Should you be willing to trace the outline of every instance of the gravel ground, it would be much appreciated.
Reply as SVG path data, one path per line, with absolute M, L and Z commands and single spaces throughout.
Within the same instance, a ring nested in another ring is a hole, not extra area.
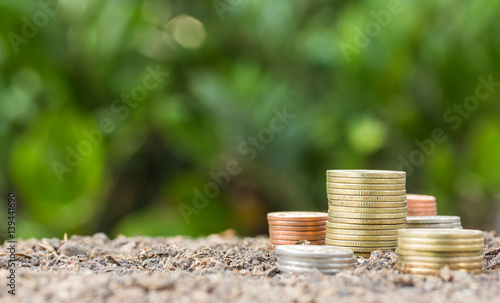
M 232 231 L 195 239 L 184 237 L 160 238 L 119 236 L 113 240 L 101 233 L 89 237 L 73 236 L 68 240 L 54 239 L 31 239 L 17 242 L 16 297 L 7 293 L 8 259 L 6 242 L 0 249 L 0 277 L 5 280 L 0 282 L 0 302 L 203 302 L 388 302 L 498 302 L 500 295 L 500 238 L 494 238 L 492 233 L 485 233 L 485 253 L 484 273 L 477 275 L 451 272 L 445 269 L 437 277 L 424 277 L 402 274 L 394 268 L 398 256 L 393 252 L 373 252 L 369 259 L 359 257 L 355 269 L 332 276 L 315 273 L 300 275 L 280 273 L 275 268 L 275 253 L 269 250 L 267 237 L 237 238 Z

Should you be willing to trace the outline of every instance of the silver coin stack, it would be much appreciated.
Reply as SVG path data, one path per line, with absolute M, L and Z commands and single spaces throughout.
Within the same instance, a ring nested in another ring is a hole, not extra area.
M 318 245 L 283 245 L 275 247 L 275 251 L 277 255 L 277 267 L 281 272 L 300 273 L 305 273 L 317 271 L 327 274 L 334 274 L 340 271 L 353 268 L 355 263 L 353 251 L 338 247 Z
M 456 216 L 408 216 L 406 223 L 406 229 L 424 228 L 427 229 L 441 229 L 445 228 L 446 229 L 453 228 L 462 229 L 461 221 L 460 217 Z

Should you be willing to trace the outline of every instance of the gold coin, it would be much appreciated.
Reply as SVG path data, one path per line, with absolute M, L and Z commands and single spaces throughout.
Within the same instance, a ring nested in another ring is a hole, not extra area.
M 399 262 L 398 260 L 397 266 L 401 268 L 426 268 L 439 269 L 445 266 L 448 266 L 451 270 L 458 269 L 482 269 L 483 267 L 483 262 L 458 263 L 440 264 L 436 263 L 416 262 Z
M 359 184 L 343 183 L 327 182 L 326 185 L 327 188 L 338 189 L 362 190 L 405 190 L 406 188 L 405 184 Z
M 408 256 L 399 254 L 398 257 L 400 261 L 405 262 L 416 262 L 435 263 L 440 264 L 459 263 L 483 262 L 483 255 L 464 256 L 450 257 L 426 256 Z
M 354 253 L 356 257 L 360 257 L 369 258 L 371 254 L 372 253 L 364 253 L 356 252 Z
M 428 244 L 430 245 L 424 244 L 415 244 L 399 243 L 398 248 L 409 250 L 428 251 L 441 252 L 445 252 L 476 251 L 480 251 L 484 248 L 484 244 L 464 245 L 440 245 Z
M 397 208 L 406 207 L 407 203 L 403 201 L 401 202 L 370 202 L 352 201 L 330 200 L 329 201 L 329 206 L 351 207 L 360 208 Z
M 355 255 L 358 255 L 360 253 L 370 253 L 377 250 L 381 250 L 383 252 L 390 250 L 394 251 L 394 247 L 356 247 L 340 246 L 343 248 L 349 249 L 353 251 Z M 325 239 L 325 245 L 334 246 L 338 246 L 340 245 L 333 244 L 329 244 Z
M 341 189 L 327 188 L 327 194 L 349 195 L 364 196 L 402 196 L 406 194 L 406 190 L 359 190 Z
M 369 196 L 357 195 L 351 195 L 331 194 L 327 194 L 327 198 L 330 200 L 350 201 L 373 202 L 402 202 L 406 203 L 406 197 L 405 195 L 397 196 L 375 196 L 367 195 Z
M 332 245 L 343 247 L 394 247 L 394 249 L 397 245 L 397 241 L 348 241 L 332 239 L 327 236 L 325 239 L 325 243 Z
M 372 213 L 370 214 L 377 213 L 383 214 L 396 213 L 402 213 L 406 214 L 407 212 L 407 207 L 391 207 L 381 208 L 351 207 L 333 206 L 329 205 L 329 210 L 335 212 L 359 213 Z
M 420 275 L 439 275 L 441 271 L 441 269 L 417 268 L 406 268 L 404 269 L 399 269 L 404 273 L 408 273 Z M 453 271 L 461 271 L 465 272 L 478 274 L 482 273 L 482 270 L 476 269 L 472 270 L 461 269 Z
M 449 246 L 456 245 L 484 245 L 484 239 L 481 238 L 477 239 L 472 238 L 464 239 L 445 239 L 441 238 L 437 239 L 429 238 L 410 238 L 399 236 L 399 243 L 412 244 L 417 244 L 440 245 L 451 245 Z
M 369 178 L 352 178 L 332 177 L 327 175 L 326 180 L 329 183 L 334 183 L 355 184 L 403 184 L 407 183 L 405 178 L 391 179 Z
M 397 238 L 397 230 L 369 230 L 349 229 L 327 228 L 326 231 L 329 234 L 347 235 L 358 236 L 396 236 Z
M 385 230 L 396 231 L 405 227 L 405 225 L 403 224 L 364 224 L 342 223 L 338 223 L 326 222 L 326 227 L 329 228 L 339 229 L 350 230 L 370 230 L 368 231 L 377 230 Z
M 383 213 L 365 213 L 343 212 L 339 212 L 329 211 L 328 214 L 330 218 L 344 218 L 365 219 L 405 219 L 406 217 L 406 212 L 402 213 L 391 213 L 387 214 Z
M 334 223 L 355 224 L 361 224 L 368 225 L 372 224 L 376 225 L 397 224 L 402 224 L 404 223 L 406 219 L 405 218 L 397 219 L 356 219 L 348 218 L 328 217 L 328 222 Z
M 394 179 L 401 179 L 406 178 L 406 172 L 401 171 L 379 170 L 327 170 L 327 176 L 335 177 L 348 178 L 361 178 Z
M 396 249 L 396 253 L 401 256 L 406 256 L 406 257 L 410 256 L 425 257 L 436 257 L 440 258 L 459 257 L 473 257 L 482 256 L 481 252 L 479 251 L 465 252 L 461 251 L 455 252 L 444 252 L 426 251 L 422 251 L 403 249 L 399 247 Z
M 327 233 L 326 238 L 334 240 L 351 241 L 397 241 L 398 239 L 397 235 L 387 236 L 378 236 L 380 235 L 375 236 L 371 235 L 371 236 L 356 235 L 356 236 L 351 235 L 347 235 L 335 234 Z
M 461 239 L 468 238 L 483 238 L 484 232 L 479 230 L 465 229 L 405 229 L 401 229 L 399 232 L 399 236 L 404 237 L 434 238 L 445 238 L 443 239 L 457 238 Z

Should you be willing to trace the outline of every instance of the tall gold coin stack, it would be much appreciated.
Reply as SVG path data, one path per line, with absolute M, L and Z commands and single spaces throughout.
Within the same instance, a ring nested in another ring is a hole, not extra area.
M 437 214 L 436 198 L 432 196 L 427 195 L 407 194 L 408 212 L 408 216 L 436 216 Z
M 462 229 L 461 221 L 460 217 L 456 216 L 408 216 L 406 223 L 406 229 L 413 229 L 417 228 L 424 229 L 444 229 L 455 228 Z
M 398 247 L 396 251 L 399 257 L 397 265 L 398 269 L 405 273 L 420 274 L 424 275 L 433 274 L 439 274 L 441 269 L 446 265 L 452 270 L 481 273 L 483 266 L 483 256 L 481 252 L 484 246 L 483 232 L 478 230 L 458 229 L 403 229 L 399 231 Z
M 272 212 L 267 214 L 269 230 L 270 241 L 272 245 L 292 245 L 304 240 L 308 241 L 310 245 L 324 245 L 325 241 L 326 229 L 325 225 L 327 217 L 327 213 L 320 212 L 298 211 L 293 211 L 289 212 Z
M 343 247 L 354 251 L 355 255 L 368 257 L 373 250 L 394 250 L 397 245 L 397 230 L 405 227 L 407 213 L 406 190 L 405 192 L 406 173 L 401 171 L 367 170 L 328 170 L 326 178 L 327 195 L 329 204 L 328 220 L 326 224 L 326 245 Z

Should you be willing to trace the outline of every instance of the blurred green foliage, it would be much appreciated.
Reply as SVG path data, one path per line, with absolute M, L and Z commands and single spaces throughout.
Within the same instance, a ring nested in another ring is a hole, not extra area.
M 101 231 L 111 234 L 196 235 L 218 232 L 231 227 L 246 235 L 266 232 L 266 212 L 274 210 L 326 210 L 325 169 L 342 168 L 397 169 L 418 147 L 414 141 L 430 139 L 435 128 L 442 128 L 447 136 L 420 164 L 408 169 L 407 192 L 436 195 L 440 214 L 459 214 L 465 227 L 500 229 L 500 156 L 500 90 L 496 89 L 456 127 L 442 115 L 476 91 L 480 76 L 500 82 L 500 2 L 496 1 L 340 1 L 240 0 L 192 1 L 170 0 L 84 1 L 68 0 L 56 5 L 48 0 L 37 2 L 6 0 L 0 6 L 0 191 L 6 202 L 9 190 L 18 193 L 18 236 L 56 237 L 65 232 L 86 234 Z M 257 136 L 284 107 L 297 117 L 251 160 L 237 148 L 251 136 Z M 229 160 L 238 162 L 242 170 L 206 205 L 196 208 L 193 189 L 203 190 L 212 180 L 210 173 L 224 171 Z M 157 89 L 148 90 L 144 99 L 120 114 L 112 104 L 141 85 L 149 67 L 170 73 Z M 114 128 L 73 168 L 67 164 L 68 147 L 74 150 L 87 138 L 84 133 L 98 129 L 102 119 L 110 119 Z M 65 164 L 70 169 L 59 179 L 53 163 Z M 399 5 L 399 13 L 380 16 L 391 5 Z M 182 205 L 194 208 L 187 222 L 182 214 Z M 379 33 L 361 38 L 359 31 L 375 30 L 378 23 Z M 346 56 L 345 44 L 357 50 Z

